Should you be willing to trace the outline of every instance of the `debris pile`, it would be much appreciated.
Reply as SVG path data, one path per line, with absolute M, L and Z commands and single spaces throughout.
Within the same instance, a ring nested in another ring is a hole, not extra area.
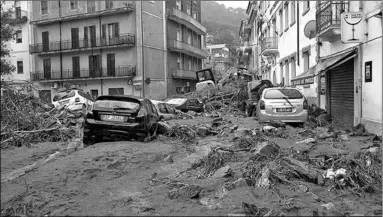
M 20 90 L 6 84 L 2 84 L 2 88 L 4 89 L 1 99 L 1 144 L 2 148 L 9 147 L 10 145 L 21 146 L 29 146 L 31 143 L 52 141 L 56 142 L 61 141 L 67 141 L 77 136 L 79 137 L 82 135 L 77 135 L 81 130 L 83 122 L 82 113 L 69 110 L 63 107 L 59 107 L 55 108 L 52 104 L 47 104 L 43 102 L 38 98 L 34 97 L 32 93 L 33 86 L 30 84 L 19 86 Z

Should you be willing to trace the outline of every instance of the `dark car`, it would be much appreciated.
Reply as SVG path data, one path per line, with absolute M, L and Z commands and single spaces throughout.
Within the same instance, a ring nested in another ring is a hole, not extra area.
M 101 141 L 105 136 L 113 139 L 120 138 L 135 139 L 139 141 L 143 141 L 149 137 L 153 138 L 156 134 L 158 123 L 160 117 L 153 103 L 148 99 L 143 99 L 132 96 L 122 96 L 124 95 L 117 96 L 105 95 L 97 98 L 91 111 L 86 116 L 84 130 L 84 143 L 91 144 L 95 142 Z
M 165 102 L 173 106 L 177 109 L 182 111 L 183 112 L 193 111 L 199 113 L 203 112 L 204 110 L 204 104 L 198 99 L 177 98 L 172 99 L 169 99 Z

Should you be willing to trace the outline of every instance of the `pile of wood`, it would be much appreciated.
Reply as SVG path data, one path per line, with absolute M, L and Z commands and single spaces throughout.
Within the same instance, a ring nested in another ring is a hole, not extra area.
M 71 111 L 63 107 L 56 108 L 51 104 L 44 103 L 33 95 L 33 85 L 29 84 L 19 85 L 16 87 L 5 84 L 2 84 L 1 109 L 1 147 L 3 148 L 11 146 L 28 146 L 32 143 L 53 141 L 51 142 L 67 141 L 76 136 L 76 125 L 78 127 L 82 125 L 84 120 L 80 111 L 79 112 Z

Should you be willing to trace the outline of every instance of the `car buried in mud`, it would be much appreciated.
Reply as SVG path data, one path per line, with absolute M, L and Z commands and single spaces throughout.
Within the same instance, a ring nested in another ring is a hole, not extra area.
M 284 122 L 297 123 L 302 124 L 306 122 L 308 118 L 308 103 L 303 94 L 299 90 L 295 88 L 283 87 L 275 87 L 271 88 L 268 88 L 264 90 L 256 107 L 256 115 L 255 115 L 259 122 L 269 122 L 272 120 L 278 120 Z
M 158 113 L 162 119 L 166 121 L 169 120 L 173 119 L 177 119 L 179 111 L 178 110 L 174 108 L 170 105 L 165 102 L 156 100 L 151 100 L 151 101 L 154 105 L 156 108 Z
M 199 113 L 204 112 L 204 104 L 199 99 L 195 98 L 187 99 L 189 98 L 175 98 L 171 99 L 165 100 L 166 103 L 171 105 L 177 109 L 183 112 L 193 111 Z
M 65 89 L 67 90 L 62 90 L 57 93 L 53 98 L 52 103 L 55 107 L 64 106 L 71 110 L 75 111 L 76 110 L 81 110 L 84 114 L 90 109 L 94 102 L 94 99 L 88 94 L 78 89 Z
M 101 140 L 106 137 L 113 139 L 134 139 L 140 141 L 145 141 L 145 139 L 150 139 L 155 137 L 157 132 L 158 122 L 161 118 L 152 102 L 148 99 L 144 99 L 131 96 L 125 96 L 121 95 L 117 96 L 105 95 L 97 98 L 93 106 L 91 111 L 88 112 L 85 118 L 84 135 L 83 139 L 85 144 L 92 144 Z

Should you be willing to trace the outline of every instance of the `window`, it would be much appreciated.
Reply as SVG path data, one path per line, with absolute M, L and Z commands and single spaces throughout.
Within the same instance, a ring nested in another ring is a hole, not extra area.
M 280 79 L 281 82 L 279 82 L 283 84 L 284 81 L 283 80 L 283 63 L 280 63 L 280 77 L 281 81 Z
M 181 33 L 181 29 L 177 29 L 177 41 L 182 41 Z
M 292 57 L 291 60 L 290 64 L 291 62 L 291 79 L 295 78 L 296 74 L 296 64 L 295 57 Z
M 48 1 L 41 1 L 41 14 L 44 15 L 48 14 Z
M 302 53 L 304 54 L 302 56 L 303 60 L 303 66 L 304 64 L 303 72 L 307 72 L 309 68 L 309 60 L 310 54 L 309 50 Z
M 181 3 L 181 1 L 179 0 L 176 1 L 176 6 L 178 10 L 182 10 Z
M 283 12 L 281 9 L 279 12 L 280 26 L 280 31 L 279 33 L 281 36 L 284 30 L 283 27 L 283 17 L 282 16 Z
M 98 90 L 97 89 L 95 90 L 89 90 L 91 91 L 91 95 L 95 100 L 98 96 Z
M 309 11 L 310 7 L 310 1 L 303 1 L 303 15 L 307 13 Z
M 16 33 L 16 43 L 22 43 L 22 30 L 17 30 Z
M 93 0 L 88 0 L 87 3 L 87 12 L 95 12 L 95 1 Z
M 73 78 L 79 78 L 80 76 L 80 57 L 78 56 L 73 56 L 72 59 L 72 66 L 73 74 Z
M 115 54 L 113 53 L 109 54 L 107 54 L 107 75 L 110 76 L 114 77 L 116 73 L 114 72 L 116 71 L 115 68 Z
M 289 26 L 289 17 L 288 6 L 289 4 L 290 3 L 286 2 L 285 7 L 285 30 L 287 30 Z
M 16 10 L 15 11 L 16 19 L 20 19 L 21 17 L 21 6 L 19 6 L 15 7 Z M 19 2 L 18 0 L 17 2 Z
M 183 68 L 182 65 L 182 60 L 181 53 L 179 57 L 177 57 L 177 59 L 178 69 L 182 69 Z
M 290 8 L 291 16 L 291 24 L 292 26 L 295 22 L 295 1 L 292 1 L 291 4 L 291 8 L 290 6 L 291 10 Z
M 23 61 L 17 61 L 17 74 L 23 74 Z
M 190 60 L 188 60 L 188 69 L 191 70 L 192 70 L 192 61 Z
M 80 48 L 79 47 L 79 29 L 77 28 L 71 28 L 71 35 L 72 49 Z
M 70 1 L 70 9 L 73 10 L 78 9 L 78 1 Z
M 193 18 L 196 19 L 197 19 L 197 11 L 193 11 Z
M 108 9 L 112 9 L 113 7 L 113 1 L 107 0 L 105 2 L 105 8 Z
M 188 36 L 187 40 L 188 44 L 191 44 L 191 31 L 188 31 Z
M 276 20 L 275 17 L 272 21 L 273 33 L 272 34 L 275 38 L 277 35 L 277 29 L 276 24 Z
M 285 76 L 286 80 L 285 82 L 285 86 L 290 86 L 290 81 L 289 68 L 289 64 L 288 60 L 286 60 L 285 65 Z
M 124 88 L 109 88 L 108 91 L 109 92 L 108 95 L 124 95 Z
M 191 15 L 191 10 L 190 5 L 187 5 L 187 11 L 186 11 L 188 15 Z

